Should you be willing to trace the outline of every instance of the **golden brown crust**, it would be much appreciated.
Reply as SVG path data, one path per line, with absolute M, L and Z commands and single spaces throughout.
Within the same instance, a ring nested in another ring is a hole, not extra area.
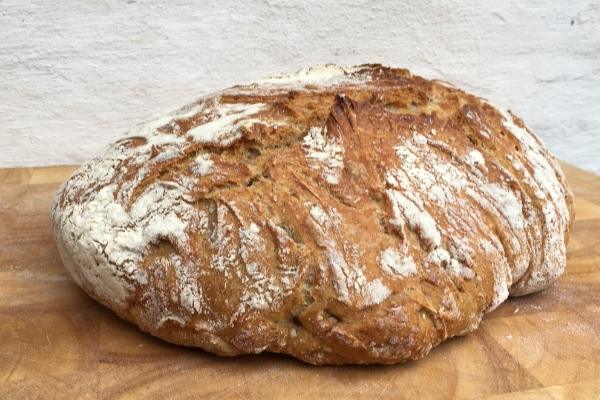
M 544 289 L 564 271 L 565 245 L 573 219 L 573 199 L 557 163 L 522 121 L 476 97 L 442 83 L 413 76 L 408 71 L 367 64 L 345 70 L 330 65 L 234 88 L 203 98 L 152 123 L 133 129 L 130 136 L 110 146 L 103 155 L 85 164 L 58 192 L 53 209 L 55 232 L 63 260 L 75 279 L 89 294 L 142 329 L 166 340 L 228 356 L 265 351 L 287 353 L 313 364 L 394 363 L 422 357 L 443 340 L 475 329 L 484 314 L 511 296 Z

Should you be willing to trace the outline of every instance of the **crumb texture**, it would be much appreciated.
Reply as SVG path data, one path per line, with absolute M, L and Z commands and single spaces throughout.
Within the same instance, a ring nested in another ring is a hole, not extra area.
M 476 329 L 482 317 L 509 297 L 543 290 L 565 271 L 565 247 L 573 220 L 573 198 L 560 168 L 534 133 L 517 117 L 457 88 L 415 76 L 404 70 L 369 64 L 350 68 L 325 65 L 220 91 L 134 127 L 126 137 L 108 146 L 101 155 L 85 163 L 56 193 L 52 210 L 55 235 L 62 259 L 78 284 L 97 300 L 149 333 L 175 343 L 199 347 L 220 355 L 271 352 L 287 353 L 312 364 L 395 363 L 422 357 L 443 340 Z

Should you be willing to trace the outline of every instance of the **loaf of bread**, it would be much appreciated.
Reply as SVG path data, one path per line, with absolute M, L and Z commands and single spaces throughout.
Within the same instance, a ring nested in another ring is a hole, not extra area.
M 574 217 L 573 200 L 560 167 L 540 141 L 515 115 L 443 82 L 423 79 L 404 70 L 368 64 L 345 69 L 328 64 L 211 94 L 135 128 L 95 158 L 85 163 L 57 192 L 52 210 L 54 232 L 62 260 L 76 282 L 92 297 L 147 332 L 165 340 L 226 356 L 265 352 L 286 353 L 312 364 L 389 364 L 422 357 L 443 340 L 475 330 L 484 315 L 508 298 L 543 290 L 565 271 L 565 246 Z

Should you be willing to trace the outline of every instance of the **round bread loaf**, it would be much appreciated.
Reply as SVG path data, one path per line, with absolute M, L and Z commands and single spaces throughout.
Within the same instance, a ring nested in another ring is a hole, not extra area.
M 573 199 L 557 162 L 520 119 L 450 85 L 417 77 L 402 69 L 365 65 L 345 69 L 328 64 L 209 95 L 131 130 L 128 135 L 85 164 L 59 189 L 52 210 L 55 236 L 62 259 L 77 283 L 92 297 L 151 334 L 172 342 L 227 356 L 265 351 L 289 354 L 312 364 L 393 363 L 422 357 L 443 340 L 475 330 L 484 316 L 511 295 L 523 295 L 548 287 L 565 269 L 565 246 L 573 220 Z

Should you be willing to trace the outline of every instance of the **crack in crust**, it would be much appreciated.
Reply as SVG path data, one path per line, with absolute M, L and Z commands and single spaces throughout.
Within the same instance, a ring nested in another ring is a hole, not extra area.
M 129 136 L 110 145 L 102 155 L 86 163 L 58 190 L 52 209 L 55 236 L 62 259 L 77 283 L 90 295 L 142 329 L 166 340 L 228 356 L 266 351 L 287 353 L 313 364 L 394 363 L 422 357 L 443 340 L 476 329 L 482 317 L 511 295 L 522 295 L 548 287 L 565 268 L 565 246 L 574 217 L 572 195 L 555 160 L 520 119 L 458 89 L 380 65 L 365 65 L 346 69 L 329 65 L 231 88 L 206 97 L 130 130 Z

